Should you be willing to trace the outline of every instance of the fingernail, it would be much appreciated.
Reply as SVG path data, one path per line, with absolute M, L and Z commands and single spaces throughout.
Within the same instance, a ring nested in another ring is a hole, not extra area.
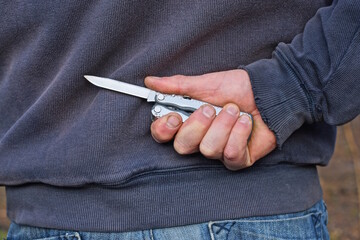
M 239 109 L 234 105 L 229 105 L 226 109 L 226 111 L 230 114 L 234 116 L 238 116 L 239 114 Z
M 203 105 L 202 110 L 203 115 L 207 117 L 207 118 L 211 118 L 215 115 L 215 111 L 214 108 L 208 105 Z
M 239 121 L 244 124 L 250 124 L 251 120 L 245 113 L 244 115 L 243 115 L 239 117 Z
M 176 117 L 172 115 L 170 115 L 167 119 L 166 125 L 170 128 L 176 128 L 180 125 L 181 121 Z

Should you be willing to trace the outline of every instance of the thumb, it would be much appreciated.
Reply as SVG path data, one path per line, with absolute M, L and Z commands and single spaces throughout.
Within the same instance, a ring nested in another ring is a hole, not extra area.
M 145 77 L 145 85 L 150 88 L 156 91 L 169 94 L 185 95 L 199 100 L 205 100 L 214 93 L 222 83 L 213 76 L 217 73 L 211 73 L 197 76 L 190 76 L 178 75 L 167 77 Z

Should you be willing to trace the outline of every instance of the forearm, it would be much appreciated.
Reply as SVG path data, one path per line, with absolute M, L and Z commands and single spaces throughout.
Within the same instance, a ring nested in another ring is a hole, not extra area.
M 359 31 L 360 19 L 360 1 L 334 1 L 331 6 L 320 9 L 316 15 L 307 23 L 303 33 L 295 37 L 291 44 L 280 43 L 274 52 L 272 59 L 260 60 L 245 67 L 250 76 L 257 106 L 264 120 L 276 135 L 278 145 L 281 146 L 288 137 L 305 122 L 310 123 L 321 121 L 334 125 L 345 123 L 358 115 L 360 111 L 360 100 L 357 96 L 360 92 L 360 87 L 358 83 L 360 78 L 360 35 Z

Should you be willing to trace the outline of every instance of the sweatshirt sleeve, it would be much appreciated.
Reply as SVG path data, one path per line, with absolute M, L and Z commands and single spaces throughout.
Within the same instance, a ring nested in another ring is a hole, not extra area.
M 319 9 L 315 16 L 306 24 L 303 33 L 296 36 L 290 44 L 280 43 L 274 51 L 271 59 L 263 59 L 243 67 L 249 74 L 257 106 L 263 119 L 276 136 L 279 148 L 292 133 L 306 122 L 310 124 L 315 122 L 324 121 L 331 125 L 338 125 L 348 122 L 357 116 L 360 111 L 360 35 L 359 31 L 360 21 L 360 0 L 334 0 L 331 6 Z

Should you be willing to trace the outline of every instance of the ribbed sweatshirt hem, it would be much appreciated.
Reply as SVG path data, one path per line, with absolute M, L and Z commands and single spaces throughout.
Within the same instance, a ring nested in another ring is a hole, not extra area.
M 312 100 L 304 84 L 300 81 L 298 76 L 290 66 L 286 62 L 283 58 L 280 49 L 278 48 L 273 54 L 273 59 L 262 59 L 246 66 L 239 66 L 247 71 L 249 75 L 256 104 L 261 114 L 262 118 L 271 130 L 275 133 L 277 141 L 277 145 L 281 148 L 284 142 L 290 137 L 293 132 L 302 126 L 305 122 L 312 123 L 313 119 L 311 109 Z
M 192 224 L 215 220 L 233 219 L 252 216 L 262 216 L 302 211 L 310 207 L 322 198 L 322 193 L 317 173 L 316 167 L 280 164 L 265 166 L 258 165 L 238 172 L 230 172 L 221 166 L 211 166 L 200 171 L 196 168 L 191 169 L 171 171 L 161 171 L 136 178 L 120 185 L 89 185 L 81 187 L 70 187 L 66 188 L 47 185 L 39 183 L 7 187 L 8 215 L 11 220 L 19 224 L 49 228 L 86 231 L 109 232 L 116 232 L 133 231 L 154 228 L 161 228 Z

